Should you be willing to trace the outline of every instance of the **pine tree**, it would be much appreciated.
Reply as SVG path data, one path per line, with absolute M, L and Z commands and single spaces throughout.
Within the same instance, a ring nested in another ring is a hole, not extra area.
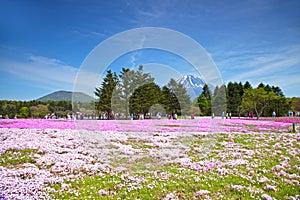
M 177 115 L 189 114 L 190 108 L 191 103 L 190 96 L 188 95 L 186 90 L 182 84 L 178 84 L 174 79 L 171 79 L 167 85 L 170 91 L 171 97 L 170 101 L 168 102 L 171 110 L 172 110 L 172 114 L 173 113 L 179 114 Z
M 176 97 L 174 93 L 173 95 L 170 90 L 167 86 L 163 86 L 162 90 L 162 94 L 161 103 L 166 111 L 167 113 L 171 114 L 173 112 L 172 107 L 173 109 L 172 103 L 171 103 L 174 97 Z M 176 99 L 178 98 L 175 99 L 176 101 L 175 105 L 179 104 L 178 100 Z
M 235 82 L 234 83 L 230 82 L 229 82 L 227 86 L 227 103 L 226 101 L 227 107 L 227 112 L 231 112 L 233 114 L 231 115 L 239 116 L 240 114 L 240 108 L 242 100 L 242 95 L 241 95 L 243 92 L 242 84 L 240 82 L 239 84 Z
M 152 82 L 152 83 L 145 84 L 136 89 L 132 95 L 129 100 L 129 109 L 131 113 L 136 114 L 142 114 L 145 116 L 149 111 L 152 105 L 159 104 L 161 96 L 161 91 L 159 87 L 159 86 Z
M 203 88 L 202 94 L 204 94 L 206 98 L 206 99 L 210 101 L 212 98 L 212 93 L 208 85 L 206 83 Z
M 215 89 L 214 94 L 212 101 L 212 113 L 214 113 L 214 115 L 220 115 L 223 113 L 221 112 L 226 112 L 226 87 L 225 85 L 221 85 L 219 89 L 218 85 Z
M 252 88 L 251 84 L 247 81 L 246 81 L 243 87 L 244 90 L 251 89 Z
M 123 103 L 123 105 L 125 112 L 126 119 L 129 115 L 129 99 L 132 94 L 134 91 L 134 71 L 124 68 L 122 68 L 122 70 L 119 76 L 120 78 L 120 86 L 119 84 L 120 90 L 121 100 Z
M 125 109 L 125 113 L 126 119 L 129 115 L 129 100 L 132 95 L 136 89 L 145 84 L 151 83 L 155 81 L 154 80 L 149 73 L 144 73 L 143 71 L 143 67 L 144 66 L 140 65 L 137 71 L 132 70 L 124 68 L 123 67 L 120 76 L 119 74 L 120 79 L 120 83 L 118 87 L 120 96 L 123 103 L 121 103 L 124 111 Z
M 112 101 L 113 93 L 118 83 L 119 82 L 118 77 L 114 71 L 114 73 L 110 70 L 108 70 L 106 76 L 103 80 L 101 87 L 95 89 L 95 95 L 99 97 L 99 100 L 97 104 L 97 110 L 100 112 L 98 113 L 102 112 L 106 113 L 108 117 L 108 119 L 111 119 L 112 117 Z
M 209 107 L 209 104 L 207 99 L 205 95 L 204 94 L 203 92 L 197 99 L 197 102 L 201 112 L 201 115 L 207 115 Z

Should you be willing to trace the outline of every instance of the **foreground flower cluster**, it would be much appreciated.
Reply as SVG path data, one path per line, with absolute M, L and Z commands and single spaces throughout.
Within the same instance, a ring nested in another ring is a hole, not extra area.
M 79 130 L 105 131 L 124 132 L 166 132 L 245 132 L 272 131 L 276 132 L 281 131 L 287 132 L 290 128 L 292 123 L 293 123 L 299 119 L 275 118 L 263 118 L 263 121 L 254 120 L 234 119 L 226 120 L 218 119 L 203 118 L 196 120 L 129 120 L 131 121 L 123 120 L 79 120 L 75 121 L 71 120 L 56 120 L 34 119 L 18 119 L 0 120 L 0 128 L 38 129 L 58 129 L 62 130 L 66 129 Z
M 292 124 L 281 122 L 245 120 L 215 120 L 205 118 L 198 120 L 181 120 L 173 121 L 165 120 L 131 121 L 75 121 L 35 120 L 0 120 L 0 199 L 139 199 L 237 199 L 298 199 L 300 184 L 300 143 L 300 135 L 288 132 Z

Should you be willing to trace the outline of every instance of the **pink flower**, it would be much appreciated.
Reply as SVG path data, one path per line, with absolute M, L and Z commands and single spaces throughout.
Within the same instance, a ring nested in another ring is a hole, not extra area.
M 175 199 L 176 196 L 175 196 L 174 192 L 170 192 L 172 193 L 167 194 L 165 198 L 163 199 L 166 200 L 171 200 Z
M 263 177 L 259 180 L 257 180 L 261 183 L 264 183 L 268 181 L 268 178 L 264 177 Z
M 102 196 L 103 195 L 107 195 L 109 192 L 103 189 L 101 189 L 98 191 L 98 195 Z
M 240 192 L 240 191 L 244 189 L 244 186 L 240 185 L 232 185 L 231 187 L 232 189 Z
M 271 185 L 266 185 L 265 189 L 267 190 L 271 190 L 276 191 L 276 187 Z
M 261 197 L 266 200 L 272 200 L 274 199 L 270 196 L 266 194 L 263 194 Z
M 209 195 L 210 193 L 210 191 L 206 190 L 200 190 L 196 192 L 196 195 L 197 197 Z

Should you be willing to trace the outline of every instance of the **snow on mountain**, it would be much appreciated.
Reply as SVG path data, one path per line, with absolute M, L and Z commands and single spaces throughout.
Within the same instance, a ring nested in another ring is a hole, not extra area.
M 197 97 L 202 93 L 205 82 L 199 77 L 192 75 L 184 75 L 182 78 L 177 80 L 178 83 L 183 84 L 183 85 L 187 90 L 187 91 L 190 96 L 192 100 Z

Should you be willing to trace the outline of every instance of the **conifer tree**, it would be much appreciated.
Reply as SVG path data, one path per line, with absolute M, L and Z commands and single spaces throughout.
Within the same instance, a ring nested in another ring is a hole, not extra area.
M 113 93 L 118 83 L 119 82 L 118 77 L 115 72 L 113 72 L 110 70 L 108 70 L 105 78 L 104 78 L 102 83 L 100 87 L 95 89 L 95 95 L 100 98 L 96 105 L 98 111 L 101 112 L 105 112 L 107 115 L 108 119 L 111 119 L 112 115 L 112 101 Z

